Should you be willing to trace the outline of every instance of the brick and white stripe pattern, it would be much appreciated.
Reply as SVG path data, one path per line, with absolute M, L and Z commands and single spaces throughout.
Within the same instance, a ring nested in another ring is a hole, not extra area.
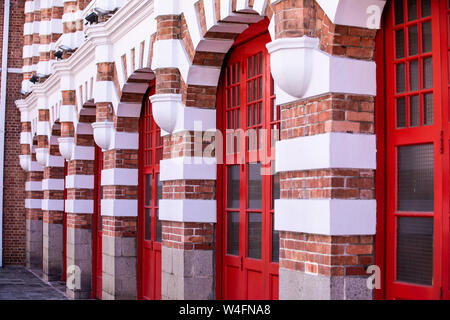
M 39 31 L 40 37 L 39 54 L 40 52 L 40 60 L 37 66 L 37 74 L 47 76 L 52 73 L 51 64 L 51 60 L 54 60 L 53 52 L 55 51 L 55 43 L 59 38 L 63 32 L 62 24 L 63 4 L 62 0 L 41 0 L 41 19 Z
M 59 45 L 63 45 L 69 48 L 75 50 L 84 42 L 83 23 L 84 23 L 82 13 L 80 9 L 76 0 L 64 0 L 64 13 L 62 17 L 63 30 L 63 34 L 58 42 Z
M 101 209 L 103 237 L 104 243 L 128 242 L 137 236 L 138 195 L 139 139 L 139 120 L 143 97 L 155 76 L 148 66 L 149 60 L 144 50 L 149 48 L 149 42 L 142 41 L 138 46 L 123 54 L 118 62 L 110 60 L 108 52 L 111 48 L 107 46 L 102 50 L 97 50 L 97 79 L 95 92 L 96 109 L 97 113 L 96 120 L 99 124 L 106 121 L 114 123 L 111 145 L 104 152 L 103 167 L 101 183 L 102 189 Z M 127 256 L 122 256 L 122 253 L 112 255 L 108 251 L 103 253 L 104 261 L 115 264 L 125 259 L 129 260 L 130 269 L 112 273 L 104 268 L 104 279 L 114 278 L 117 283 L 128 283 L 127 290 L 120 290 L 105 283 L 102 294 L 104 299 L 132 299 L 136 297 L 136 288 L 129 283 L 136 283 L 136 270 L 134 266 L 137 256 L 137 252 L 127 252 Z
M 364 268 L 373 256 L 373 236 L 375 232 L 376 210 L 374 195 L 375 141 L 373 118 L 375 87 L 375 69 L 373 61 L 376 31 L 362 28 L 361 21 L 347 21 L 354 27 L 334 25 L 325 12 L 330 12 L 329 6 L 323 2 L 324 9 L 314 1 L 243 1 L 236 0 L 204 1 L 186 1 L 176 7 L 172 1 L 155 0 L 155 14 L 158 25 L 151 68 L 157 73 L 155 105 L 162 100 L 181 101 L 178 114 L 185 116 L 193 107 L 202 110 L 195 119 L 210 124 L 216 119 L 215 113 L 208 114 L 205 110 L 214 109 L 220 70 L 225 55 L 231 47 L 234 38 L 250 24 L 257 22 L 266 16 L 271 20 L 269 31 L 273 41 L 289 38 L 293 41 L 309 41 L 317 44 L 313 53 L 317 58 L 310 62 L 313 75 L 305 91 L 298 97 L 289 96 L 276 85 L 277 103 L 284 103 L 281 114 L 282 124 L 282 141 L 278 142 L 276 159 L 277 169 L 281 176 L 281 200 L 276 201 L 275 224 L 281 235 L 280 268 L 329 276 L 364 276 Z M 330 243 L 352 244 L 347 251 L 329 253 L 329 259 L 319 260 L 325 252 L 306 252 L 302 255 L 291 249 L 291 241 L 313 242 L 312 234 L 322 235 L 319 241 L 325 244 L 317 250 L 328 249 Z M 161 209 L 161 217 L 169 217 L 175 208 L 190 208 L 168 204 L 180 200 L 171 200 L 170 188 L 174 182 L 166 182 Z M 172 136 L 192 130 L 186 122 L 177 121 L 171 129 Z M 289 279 L 280 273 L 280 298 L 289 291 Z M 336 14 L 333 21 L 348 22 Z M 344 65 L 346 72 L 332 73 Z M 161 165 L 161 176 L 165 176 L 164 170 L 170 166 Z M 323 76 L 332 79 L 329 85 L 323 80 Z M 168 56 L 163 53 L 169 51 L 174 54 Z M 358 148 L 364 148 L 364 152 L 357 152 Z M 177 127 L 178 123 L 184 123 L 182 128 Z M 171 228 L 164 228 L 163 235 Z
M 42 204 L 43 194 L 42 189 L 43 169 L 41 165 L 36 162 L 36 155 L 34 152 L 34 147 L 31 148 L 31 159 L 28 170 L 25 187 L 25 202 L 26 224 L 26 261 L 27 267 L 40 268 L 42 263 L 42 230 L 42 221 L 43 217 L 42 208 Z

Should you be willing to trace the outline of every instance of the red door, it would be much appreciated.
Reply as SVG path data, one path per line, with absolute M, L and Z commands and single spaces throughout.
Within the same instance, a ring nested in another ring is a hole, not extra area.
M 93 229 L 93 268 L 93 279 L 92 277 L 93 285 L 93 298 L 102 299 L 102 230 L 101 207 L 102 190 L 101 183 L 101 173 L 103 169 L 103 151 L 97 146 L 95 146 L 95 161 L 94 194 L 94 206 Z
M 441 15 L 441 38 L 442 74 L 442 90 L 443 112 L 443 116 L 445 120 L 443 123 L 444 129 L 444 171 L 442 176 L 445 177 L 443 186 L 444 190 L 443 217 L 443 281 L 443 299 L 450 300 L 450 178 L 450 112 L 449 108 L 450 86 L 450 1 L 441 1 L 441 5 L 440 9 Z
M 225 164 L 219 167 L 219 189 L 223 186 L 222 195 L 218 208 L 218 229 L 222 232 L 217 236 L 222 249 L 221 259 L 218 263 L 218 272 L 221 278 L 218 294 L 222 299 L 278 299 L 278 285 L 279 233 L 273 230 L 273 199 L 279 197 L 279 177 L 271 175 L 271 164 L 264 155 L 270 156 L 270 149 L 267 153 L 267 145 L 277 138 L 279 127 L 279 112 L 274 103 L 273 83 L 270 72 L 269 56 L 265 46 L 271 39 L 267 31 L 255 35 L 256 26 L 238 39 L 239 45 L 235 46 L 227 60 L 220 88 L 218 103 L 219 127 L 226 136 L 224 146 Z M 247 37 L 246 42 L 239 41 Z
M 162 158 L 163 144 L 160 130 L 153 118 L 151 104 L 148 97 L 154 94 L 154 86 L 149 91 L 144 100 L 142 114 L 140 120 L 140 165 L 139 184 L 140 188 L 139 211 L 139 280 L 139 287 L 138 298 L 148 300 L 161 300 L 161 255 L 162 227 L 159 218 L 159 201 L 162 197 L 162 183 L 159 178 L 159 163 Z
M 442 80 L 443 64 L 448 58 L 448 41 L 441 36 L 443 32 L 447 35 L 448 1 L 430 0 L 396 0 L 389 3 L 386 14 L 385 44 L 386 60 L 386 153 L 387 161 L 386 208 L 387 212 L 386 227 L 386 299 L 440 299 L 442 294 L 443 276 L 448 278 L 448 251 L 442 255 L 443 248 L 448 248 L 448 244 L 442 245 L 443 236 L 448 239 L 448 209 L 449 193 L 443 193 L 443 188 L 448 188 L 448 168 L 449 137 L 448 114 L 448 94 L 443 94 L 443 84 L 448 93 L 448 78 Z M 447 222 L 443 221 L 443 209 L 447 206 Z M 447 269 L 443 271 L 443 261 L 447 261 Z M 441 54 L 445 42 L 445 59 Z
M 67 261 L 67 247 L 66 249 L 67 243 L 67 214 L 65 211 L 65 202 L 67 199 L 66 179 L 67 177 L 68 172 L 67 161 L 64 161 L 64 202 L 63 223 L 63 264 L 62 281 L 64 282 L 66 281 Z

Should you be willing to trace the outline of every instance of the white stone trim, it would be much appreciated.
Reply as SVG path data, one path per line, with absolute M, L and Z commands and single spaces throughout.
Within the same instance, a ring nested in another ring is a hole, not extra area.
M 334 24 L 359 27 L 373 29 L 379 29 L 381 17 L 386 1 L 382 0 L 317 0 L 317 2 Z
M 275 229 L 281 231 L 327 235 L 374 235 L 376 232 L 376 200 L 357 200 L 323 199 L 318 200 L 310 199 L 302 200 L 296 199 L 283 199 L 279 200 L 275 200 Z
M 138 214 L 138 200 L 120 199 L 101 199 L 101 216 L 125 217 L 136 217 Z
M 25 208 L 28 209 L 40 209 L 42 208 L 41 199 L 25 199 Z
M 43 184 L 39 181 L 29 181 L 25 182 L 25 191 L 41 191 L 43 190 L 42 185 Z
M 66 176 L 66 188 L 69 189 L 94 189 L 94 175 L 70 175 Z
M 160 161 L 160 180 L 163 181 L 186 180 L 217 180 L 217 163 L 216 158 L 188 157 L 177 157 L 179 158 L 166 159 Z
M 276 144 L 276 172 L 300 171 L 318 169 L 341 168 L 364 169 L 376 169 L 376 135 L 371 135 L 342 133 L 328 133 L 318 135 L 301 137 L 287 140 L 278 141 Z
M 64 179 L 43 179 L 42 182 L 42 190 L 55 190 L 60 191 L 64 190 Z
M 169 39 L 155 41 L 153 51 L 154 49 L 152 64 L 152 69 L 155 70 L 163 68 L 177 68 L 186 83 L 194 85 L 217 86 L 220 74 L 221 68 L 192 65 L 190 61 L 182 40 L 170 39 Z
M 93 200 L 89 200 L 75 199 L 77 200 L 71 199 L 67 199 L 69 200 L 65 200 L 65 212 L 69 213 L 80 214 L 93 214 L 94 201 Z
M 310 38 L 305 36 L 298 38 L 283 38 L 274 40 L 266 45 L 270 54 L 272 74 L 276 83 L 276 101 L 277 105 L 288 103 L 300 99 L 304 99 L 330 93 L 341 93 L 376 96 L 376 62 L 343 57 L 333 56 L 319 49 L 319 42 L 317 38 Z
M 79 146 L 75 145 L 74 148 L 71 160 L 95 160 L 95 147 L 81 146 Z
M 52 199 L 43 199 L 42 202 L 42 210 L 49 211 L 64 211 L 64 200 Z
M 21 132 L 20 137 L 20 144 L 31 144 L 32 142 L 32 136 L 31 132 Z
M 139 133 L 120 132 L 114 131 L 114 132 L 109 150 L 117 149 L 138 150 L 139 148 Z
M 48 155 L 47 160 L 46 166 L 49 167 L 64 167 L 65 165 L 65 160 L 62 156 Z
M 217 205 L 216 200 L 201 200 L 181 199 L 175 200 L 163 199 L 159 201 L 159 219 L 165 221 L 187 222 L 206 223 L 217 223 Z
M 101 174 L 101 186 L 114 186 L 112 185 L 121 186 L 138 186 L 138 169 L 115 168 L 111 169 L 103 170 Z

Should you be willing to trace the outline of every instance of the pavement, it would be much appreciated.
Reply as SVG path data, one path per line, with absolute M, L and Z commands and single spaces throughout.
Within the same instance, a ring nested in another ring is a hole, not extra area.
M 7 266 L 0 269 L 0 300 L 67 300 L 68 298 L 65 294 L 65 287 L 64 283 L 59 281 L 51 282 L 45 282 L 42 278 L 42 272 L 38 270 L 29 270 L 24 267 L 18 266 Z

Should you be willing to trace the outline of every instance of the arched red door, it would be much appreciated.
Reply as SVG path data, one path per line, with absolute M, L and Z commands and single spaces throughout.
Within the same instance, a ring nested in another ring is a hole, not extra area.
M 102 189 L 101 184 L 101 173 L 103 169 L 103 152 L 96 144 L 95 149 L 95 161 L 94 168 L 95 172 L 94 181 L 94 212 L 92 229 L 93 239 L 93 243 L 92 280 L 93 286 L 92 297 L 98 299 L 102 299 L 102 231 L 101 208 Z
M 162 182 L 160 181 L 159 164 L 162 158 L 163 146 L 163 141 L 161 137 L 161 132 L 154 120 L 152 114 L 152 109 L 149 97 L 154 94 L 154 86 L 152 86 L 144 98 L 139 130 L 140 136 L 140 147 L 139 160 L 140 164 L 139 173 L 139 192 L 140 196 L 139 203 L 139 256 L 138 254 L 139 278 L 138 295 L 139 299 L 152 300 L 161 300 L 161 253 L 162 231 L 161 221 L 159 219 L 159 201 L 162 197 Z
M 386 97 L 386 258 L 386 299 L 438 299 L 448 297 L 449 247 L 448 241 L 449 237 L 449 173 L 450 125 L 448 98 L 448 62 L 449 52 L 448 37 L 449 1 L 429 0 L 395 0 L 389 2 L 385 14 L 385 47 L 386 81 L 385 85 Z
M 219 177 L 218 185 L 222 198 L 218 206 L 218 222 L 219 236 L 218 241 L 221 247 L 221 260 L 218 264 L 218 272 L 220 276 L 218 295 L 223 299 L 278 299 L 278 285 L 279 233 L 273 229 L 274 205 L 273 199 L 279 198 L 279 176 L 271 174 L 271 164 L 263 155 L 270 156 L 271 150 L 267 150 L 278 136 L 280 113 L 274 102 L 275 98 L 273 84 L 270 71 L 269 56 L 265 46 L 271 40 L 267 30 L 267 20 L 251 28 L 237 39 L 236 44 L 226 62 L 220 87 L 218 101 L 219 127 L 225 136 L 224 151 L 225 164 L 218 167 Z

